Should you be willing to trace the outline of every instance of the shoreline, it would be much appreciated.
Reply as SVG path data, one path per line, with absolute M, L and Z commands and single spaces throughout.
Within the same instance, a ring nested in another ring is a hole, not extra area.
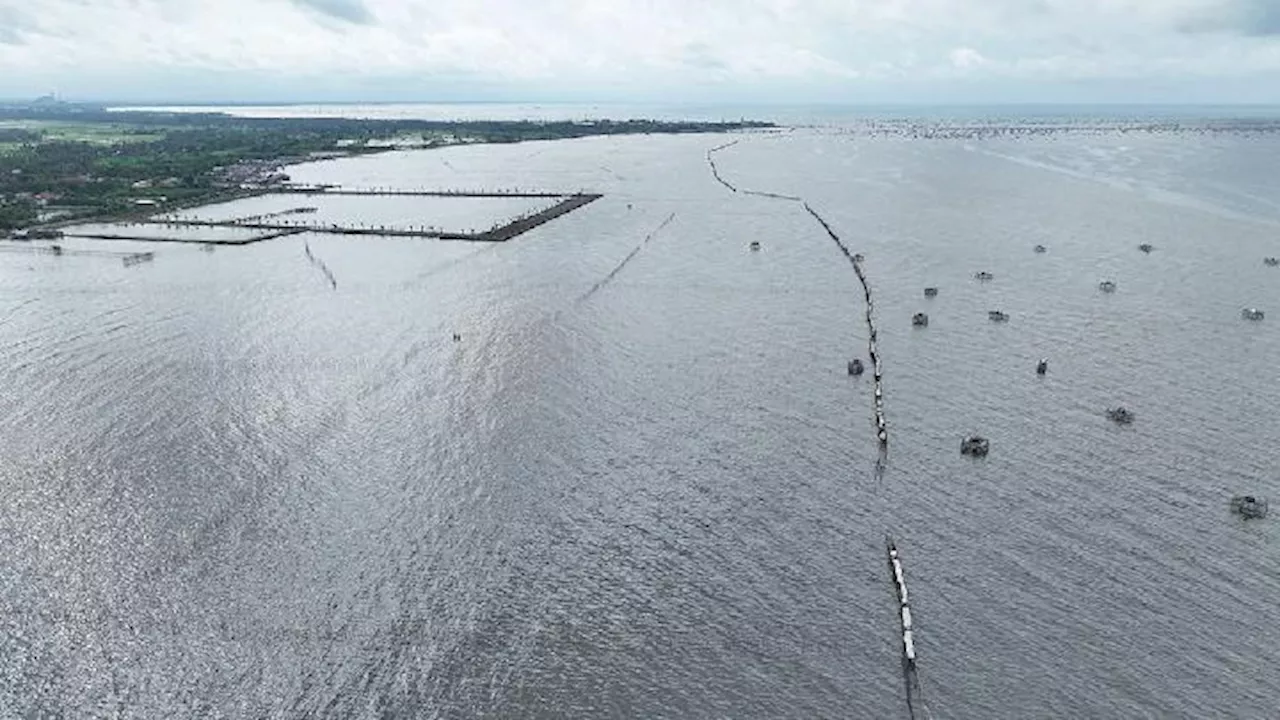
M 426 121 L 431 126 L 447 125 L 456 129 L 490 129 L 496 126 L 514 126 L 526 129 L 542 129 L 562 125 L 573 126 L 574 133 L 546 136 L 540 132 L 524 137 L 497 137 L 479 138 L 468 135 L 433 139 L 420 142 L 344 148 L 331 146 L 309 152 L 335 153 L 324 157 L 301 157 L 293 147 L 277 156 L 247 155 L 234 160 L 231 167 L 244 163 L 257 163 L 283 169 L 305 164 L 326 162 L 396 152 L 423 152 L 461 146 L 510 144 L 581 139 L 595 137 L 625 135 L 727 134 L 779 129 L 777 125 L 758 121 L 719 123 L 643 121 L 644 131 L 633 130 L 631 126 L 642 121 L 591 123 L 559 123 L 476 121 L 449 123 Z M 276 193 L 320 194 L 324 193 L 285 184 L 274 184 L 255 187 L 229 187 L 161 204 L 115 209 L 25 224 L 13 232 L 58 230 L 82 224 L 148 221 L 157 215 Z M 396 192 L 462 197 L 492 195 L 481 191 L 405 191 Z M 529 191 L 519 195 L 533 197 L 564 197 L 581 193 Z M 368 194 L 360 189 L 336 189 L 333 194 Z M 359 121 L 363 124 L 399 126 L 397 121 Z M 196 126 L 190 130 L 214 132 L 212 128 Z M 8 117 L 5 106 L 0 106 L 0 120 Z M 78 121 L 92 126 L 94 120 L 67 119 L 71 122 Z M 272 123 L 289 121 L 271 118 L 266 120 Z M 610 132 L 620 127 L 627 128 L 620 132 Z M 144 193 L 138 199 L 155 196 Z M 365 142 L 377 142 L 378 138 L 371 138 Z M 5 194 L 0 191 L 0 203 Z

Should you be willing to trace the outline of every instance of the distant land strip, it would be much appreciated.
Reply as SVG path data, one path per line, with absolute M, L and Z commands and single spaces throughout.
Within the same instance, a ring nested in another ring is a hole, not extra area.
M 300 163 L 400 150 L 623 135 L 720 133 L 776 127 L 773 123 L 749 120 L 718 122 L 640 119 L 466 121 L 338 118 L 245 118 L 221 112 L 178 112 L 161 109 L 114 110 L 102 104 L 68 103 L 47 98 L 37 101 L 0 104 L 0 238 L 14 231 L 133 219 L 155 213 L 225 201 L 265 191 L 289 191 L 286 168 Z M 441 191 L 440 195 L 462 195 L 458 192 Z

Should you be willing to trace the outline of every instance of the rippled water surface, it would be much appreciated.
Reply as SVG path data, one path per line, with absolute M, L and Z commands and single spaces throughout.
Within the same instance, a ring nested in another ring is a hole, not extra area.
M 1129 717 L 1270 718 L 1280 715 L 1280 580 L 1275 519 L 1243 523 L 1227 507 L 1233 493 L 1280 496 L 1280 271 L 1261 260 L 1280 253 L 1280 136 L 1268 133 L 1106 132 L 940 138 L 817 129 L 748 136 L 715 156 L 721 173 L 739 188 L 803 197 L 866 262 L 884 362 L 890 460 L 878 477 L 869 377 L 848 378 L 844 364 L 867 350 L 862 289 L 842 253 L 798 202 L 731 192 L 712 178 L 705 155 L 723 136 L 631 137 L 394 153 L 290 168 L 295 180 L 357 186 L 515 187 L 604 192 L 603 199 L 504 245 L 302 235 L 216 251 L 138 243 L 157 258 L 134 268 L 95 255 L 0 253 L 0 714 L 7 717 L 906 718 L 896 599 L 883 553 L 886 533 L 898 539 L 912 596 L 925 697 L 935 718 Z M 974 431 L 992 439 L 986 460 L 961 457 L 959 440 Z M 1138 414 L 1131 427 L 1109 423 L 1104 410 L 1123 403 Z M 306 245 L 335 275 L 336 289 L 306 256 Z M 1245 305 L 1270 313 L 1260 324 L 1240 319 Z M 929 312 L 929 328 L 910 326 L 916 311 Z

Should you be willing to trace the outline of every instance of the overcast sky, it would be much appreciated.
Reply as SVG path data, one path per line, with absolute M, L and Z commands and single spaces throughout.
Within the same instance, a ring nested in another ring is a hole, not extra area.
M 527 100 L 789 102 L 1280 102 L 1280 0 L 0 0 L 0 97 L 26 97 L 55 92 L 67 98 L 142 101 L 324 101 Z

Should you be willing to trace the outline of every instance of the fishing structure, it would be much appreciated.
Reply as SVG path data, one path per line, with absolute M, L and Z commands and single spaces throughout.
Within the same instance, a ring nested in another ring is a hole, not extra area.
M 170 219 L 142 222 L 141 225 L 165 225 L 177 228 L 219 228 L 224 227 L 268 231 L 265 235 L 243 240 L 221 240 L 205 239 L 197 241 L 224 244 L 245 244 L 305 232 L 343 235 L 422 238 L 477 242 L 505 242 L 533 229 L 600 199 L 603 195 L 587 193 L 560 195 L 499 193 L 443 193 L 398 191 L 380 192 L 334 191 L 325 194 L 336 195 L 390 195 L 395 196 L 537 198 L 552 197 L 560 201 L 539 211 L 520 214 L 511 219 L 499 222 L 486 230 L 448 231 L 423 226 L 395 227 L 383 225 L 346 224 L 315 222 L 305 223 L 265 216 L 265 219 L 200 220 L 196 219 Z M 76 235 L 76 237 L 94 237 L 98 239 L 135 239 L 162 242 L 182 242 L 182 239 L 157 237 L 128 237 L 116 235 Z
M 874 316 L 874 306 L 871 290 L 863 265 L 865 259 L 861 253 L 854 254 L 827 221 L 802 198 L 774 193 L 740 190 L 722 177 L 714 161 L 714 154 L 738 144 L 741 140 L 734 140 L 707 150 L 707 162 L 716 180 L 735 193 L 742 193 L 801 203 L 804 208 L 823 228 L 829 237 L 851 263 L 863 289 L 866 306 L 865 318 L 869 333 L 868 346 L 873 372 L 874 419 L 880 449 L 879 472 L 883 472 L 883 465 L 888 449 L 888 434 L 884 411 L 883 386 L 883 370 L 877 342 L 877 332 Z M 862 371 L 861 362 L 850 361 L 848 367 L 849 375 L 860 375 Z
M 629 263 L 664 229 L 676 218 L 676 212 L 669 215 L 653 230 L 647 235 L 608 273 L 578 298 L 576 302 L 580 303 L 585 301 L 599 291 L 616 277 L 623 269 Z
M 782 200 L 786 200 L 799 202 L 803 199 L 797 196 L 796 196 L 760 191 L 740 189 L 743 194 Z
M 714 160 L 714 154 L 727 148 L 737 144 L 740 140 L 734 140 L 710 149 L 706 152 L 706 159 L 714 178 L 722 185 L 736 194 L 739 190 L 721 176 Z
M 394 226 L 356 223 L 325 223 L 315 219 L 295 220 L 290 218 L 317 214 L 318 208 L 312 206 L 296 207 L 279 211 L 220 220 L 188 218 L 168 214 L 111 226 L 121 230 L 101 231 L 67 231 L 64 236 L 100 240 L 128 240 L 152 242 L 184 242 L 227 245 L 243 245 L 290 236 L 306 232 L 355 236 L 422 238 L 476 242 L 505 242 L 585 206 L 604 196 L 596 193 L 578 192 L 475 191 L 447 190 L 350 189 L 333 186 L 289 186 L 282 189 L 272 189 L 271 194 L 303 194 L 307 195 L 472 198 L 510 198 L 554 200 L 554 204 L 539 210 L 531 210 L 497 222 L 487 229 L 451 231 L 425 226 Z M 191 233 L 202 228 L 232 228 L 251 232 L 240 238 L 195 238 L 127 230 L 134 226 L 151 230 L 167 228 Z
M 1136 414 L 1123 406 L 1107 409 L 1107 417 L 1116 423 L 1124 425 L 1131 424 L 1136 418 Z
M 741 140 L 734 140 L 708 150 L 706 155 L 708 164 L 716 180 L 732 192 L 794 202 L 803 202 L 802 197 L 769 192 L 744 189 L 729 183 L 720 173 L 713 156 L 718 152 L 738 144 Z
M 912 618 L 910 609 L 908 592 L 898 551 L 892 538 L 886 538 L 886 545 L 889 564 L 894 579 L 896 591 L 900 607 L 900 616 L 902 629 L 903 657 L 908 666 L 914 668 L 916 663 Z
M 887 425 L 884 413 L 883 386 L 883 370 L 877 342 L 877 332 L 874 316 L 874 304 L 870 287 L 863 265 L 865 258 L 861 253 L 852 253 L 847 246 L 826 220 L 805 201 L 804 208 L 823 228 L 851 263 L 863 289 L 865 302 L 865 319 L 869 330 L 868 341 L 869 354 L 872 362 L 874 405 L 874 419 L 882 458 L 887 453 L 888 443 Z
M 304 242 L 304 249 L 307 257 L 315 267 L 321 270 L 328 280 L 335 291 L 337 288 L 337 282 L 335 276 L 324 262 L 313 254 L 309 244 Z
M 1268 502 L 1263 498 L 1251 495 L 1245 495 L 1241 496 L 1236 496 L 1231 499 L 1231 510 L 1245 519 L 1258 519 L 1265 518 L 1268 514 L 1269 509 Z
M 850 262 L 862 287 L 865 301 L 865 320 L 868 330 L 868 347 L 873 375 L 874 419 L 880 452 L 875 466 L 875 476 L 878 481 L 882 479 L 887 466 L 888 448 L 888 434 L 884 411 L 883 376 L 882 360 L 878 347 L 878 334 L 875 321 L 873 296 L 865 269 L 865 257 L 860 253 L 853 253 L 827 221 L 802 198 L 769 193 L 740 190 L 727 182 L 720 176 L 711 155 L 738 142 L 734 141 L 708 151 L 708 162 L 717 180 L 736 193 L 753 194 L 784 200 L 799 201 L 808 214 L 821 225 L 829 237 Z M 917 705 L 930 720 L 932 715 L 925 701 L 917 667 L 913 623 L 901 561 L 894 541 L 886 536 L 888 558 L 898 596 L 902 633 L 903 666 L 906 683 L 906 700 L 911 717 L 915 719 Z M 854 358 L 848 362 L 847 370 L 850 376 L 859 376 L 865 371 L 862 359 Z M 918 326 L 927 326 L 927 315 L 919 313 L 912 320 Z M 925 297 L 930 298 L 937 296 L 937 287 L 925 288 Z M 990 273 L 979 273 L 987 277 L 979 279 L 990 279 Z
M 990 444 L 987 438 L 977 435 L 972 435 L 963 439 L 961 443 L 961 454 L 976 457 L 985 457 L 989 452 Z
M 314 207 L 297 207 L 279 211 L 247 216 L 243 216 L 231 219 L 228 222 L 241 224 L 258 222 L 269 219 L 293 215 L 306 214 L 312 214 L 318 212 L 318 208 Z
M 21 245 L 11 244 L 0 244 L 0 252 L 7 252 L 27 254 L 46 254 L 60 257 L 67 256 L 119 258 L 125 268 L 154 260 L 155 252 L 123 252 L 82 249 L 70 249 L 57 244 L 47 246 L 33 245 L 25 243 Z
M 917 703 L 927 718 L 932 718 L 931 712 L 925 700 L 919 675 L 914 637 L 915 630 L 901 558 L 895 543 L 891 537 L 886 537 L 886 548 L 889 567 L 892 575 L 898 600 L 902 642 L 902 661 L 907 693 L 908 708 L 912 718 L 914 717 Z

